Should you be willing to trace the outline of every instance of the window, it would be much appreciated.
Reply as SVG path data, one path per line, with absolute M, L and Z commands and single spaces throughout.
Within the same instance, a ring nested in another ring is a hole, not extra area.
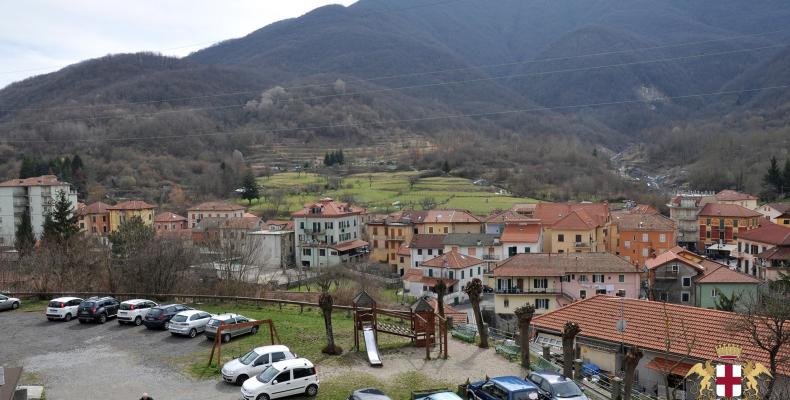
M 557 241 L 560 242 L 564 242 L 564 234 L 558 234 Z
M 428 275 L 429 277 L 433 277 L 433 271 L 432 269 L 428 269 Z
M 417 249 L 417 253 L 418 255 L 422 255 L 422 249 Z
M 711 225 L 712 220 L 711 218 L 707 218 L 706 221 L 706 225 L 709 226 Z
M 624 289 L 619 289 L 616 294 L 617 297 L 625 297 L 626 295 L 626 290 Z
M 293 378 L 296 379 L 308 377 L 314 375 L 315 375 L 314 369 L 312 368 L 297 368 L 293 370 Z
M 399 259 L 399 261 L 401 264 L 404 263 L 404 257 L 401 256 Z
M 570 282 L 570 275 L 564 275 L 560 277 L 560 281 L 563 282 Z
M 533 282 L 533 287 L 537 289 L 546 289 L 548 285 L 548 281 L 546 277 L 541 279 L 534 279 Z
M 323 256 L 322 257 L 326 256 L 326 250 L 322 248 L 323 249 L 319 249 L 319 256 Z
M 604 276 L 603 274 L 594 274 L 593 273 L 592 278 L 593 283 L 602 283 L 605 281 Z
M 620 274 L 619 276 L 618 274 L 618 282 L 620 283 L 624 283 L 625 281 L 625 276 L 624 274 Z
M 481 268 L 479 265 L 477 268 L 477 274 L 480 275 L 481 273 Z
M 647 233 L 643 233 L 642 236 L 642 242 L 646 242 L 645 243 L 649 241 L 648 239 L 648 235 Z
M 444 233 L 448 233 L 448 227 L 444 227 L 443 230 Z
M 681 295 L 681 302 L 688 303 L 690 300 L 690 293 L 688 292 L 682 292 Z
M 659 242 L 664 243 L 666 242 L 666 234 L 663 234 L 663 233 L 659 235 Z
M 438 251 L 438 255 L 443 255 L 443 249 L 439 249 Z
M 377 227 L 373 227 L 373 235 L 378 235 L 378 229 Z
M 720 292 L 718 288 L 713 288 L 711 291 L 711 297 L 716 298 L 719 296 Z
M 629 249 L 630 247 L 630 243 L 632 242 L 628 241 L 624 241 L 624 247 L 625 249 Z
M 529 247 L 525 247 L 524 249 L 524 253 L 529 253 L 531 252 L 531 248 Z
M 733 228 L 738 228 L 738 223 L 740 222 L 736 219 L 733 219 L 732 222 Z
M 582 288 L 579 292 L 579 298 L 581 299 L 585 299 L 587 294 L 587 291 L 583 289 Z
M 379 247 L 378 240 L 374 240 L 373 242 L 373 246 L 374 248 L 378 248 Z
M 720 232 L 719 233 L 719 239 L 723 241 L 725 240 L 725 233 L 726 232 L 722 231 Z
M 432 255 L 433 253 L 433 249 L 428 249 L 427 252 L 428 255 Z
M 664 292 L 660 292 L 662 293 L 659 293 L 659 300 L 662 301 L 668 301 L 669 298 L 668 293 Z
M 587 276 L 585 275 L 579 275 L 579 282 L 587 282 Z
M 643 248 L 642 251 L 642 256 L 644 257 L 648 257 L 649 253 L 649 249 L 647 248 Z
M 595 291 L 596 295 L 603 295 L 607 294 L 607 292 L 605 288 L 597 288 Z
M 504 307 L 507 308 L 509 307 L 509 299 L 505 298 L 503 304 L 504 302 Z
M 711 233 L 710 231 L 706 231 L 706 239 L 710 239 L 711 237 Z
M 682 280 L 682 286 L 685 287 L 690 287 L 691 279 L 690 277 L 683 277 Z
M 430 234 L 435 233 L 433 231 L 433 227 L 429 227 L 429 233 L 432 233 Z
M 673 273 L 677 273 L 679 270 L 679 266 L 677 265 L 673 265 L 671 266 L 671 270 Z
M 582 235 L 578 234 L 576 235 L 575 236 L 575 242 L 578 243 L 582 242 Z
M 277 382 L 277 383 L 281 383 L 290 381 L 291 377 L 290 378 L 291 373 L 290 369 L 289 371 L 285 371 L 281 373 L 273 380 Z
M 538 309 L 549 309 L 549 299 L 535 299 L 535 308 Z
M 725 225 L 725 221 L 724 218 L 719 218 L 719 227 L 720 229 L 724 229 Z
M 465 277 L 465 271 L 462 270 L 461 273 L 460 279 L 464 279 Z M 452 279 L 452 272 L 451 270 L 451 274 L 450 278 Z
M 302 254 L 305 256 L 310 256 L 311 254 L 311 249 L 307 248 L 304 248 Z
M 454 271 L 449 271 L 449 279 L 454 279 Z M 462 272 L 463 274 L 463 271 Z

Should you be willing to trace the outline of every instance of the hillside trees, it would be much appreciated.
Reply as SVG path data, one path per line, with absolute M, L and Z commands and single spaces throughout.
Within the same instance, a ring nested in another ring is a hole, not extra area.
M 43 227 L 44 240 L 63 242 L 67 241 L 79 232 L 79 228 L 77 224 L 78 216 L 64 190 L 60 190 L 56 195 L 55 201 L 53 207 L 45 213 L 45 219 Z

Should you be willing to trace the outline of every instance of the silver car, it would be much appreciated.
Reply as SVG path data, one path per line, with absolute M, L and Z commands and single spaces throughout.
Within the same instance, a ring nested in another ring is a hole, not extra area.
M 0 310 L 12 309 L 13 310 L 18 308 L 21 304 L 20 299 L 11 297 L 4 295 L 0 294 Z
M 168 325 L 168 329 L 172 335 L 183 335 L 192 338 L 196 337 L 198 333 L 203 332 L 212 315 L 206 312 L 198 310 L 190 310 L 186 311 L 183 311 L 173 316 Z
M 531 381 L 539 387 L 542 396 L 547 399 L 554 400 L 588 400 L 588 397 L 584 394 L 582 389 L 572 380 L 567 378 L 558 372 L 550 371 L 540 371 L 531 373 L 527 376 L 527 380 Z
M 223 342 L 229 342 L 234 337 L 249 333 L 253 334 L 257 333 L 259 326 L 234 327 L 232 325 L 256 321 L 254 319 L 250 319 L 241 315 L 233 313 L 225 313 L 213 317 L 206 328 L 205 334 L 208 340 L 212 340 L 215 338 L 219 325 L 231 325 L 230 327 L 223 328 L 221 338 Z

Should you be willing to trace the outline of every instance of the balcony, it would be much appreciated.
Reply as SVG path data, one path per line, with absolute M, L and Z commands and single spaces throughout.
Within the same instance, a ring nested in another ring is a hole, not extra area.
M 497 255 L 493 254 L 486 254 L 482 255 L 482 260 L 487 261 L 497 261 L 501 258 Z
M 589 243 L 581 242 L 575 242 L 573 246 L 576 248 L 587 248 L 591 247 Z
M 660 280 L 677 280 L 679 276 L 679 271 L 665 271 L 661 272 L 656 272 L 654 276 L 655 279 Z
M 304 231 L 304 233 L 310 235 L 314 235 L 323 234 L 325 230 L 324 229 L 324 228 L 313 229 L 309 229 L 305 228 Z
M 550 288 L 546 289 L 542 288 L 526 288 L 528 289 L 512 288 L 508 289 L 495 289 L 494 292 L 496 294 L 514 294 L 518 295 L 537 294 L 543 294 L 558 295 L 562 294 L 561 290 L 557 289 Z
M 393 241 L 405 241 L 405 236 L 401 236 L 395 235 L 397 236 L 389 236 L 384 240 Z

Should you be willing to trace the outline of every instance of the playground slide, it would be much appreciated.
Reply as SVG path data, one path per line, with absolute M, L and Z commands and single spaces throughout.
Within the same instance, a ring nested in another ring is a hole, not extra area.
M 372 327 L 366 325 L 363 329 L 365 344 L 366 349 L 369 361 L 371 366 L 381 366 L 382 364 L 379 354 L 375 337 L 375 333 Z

